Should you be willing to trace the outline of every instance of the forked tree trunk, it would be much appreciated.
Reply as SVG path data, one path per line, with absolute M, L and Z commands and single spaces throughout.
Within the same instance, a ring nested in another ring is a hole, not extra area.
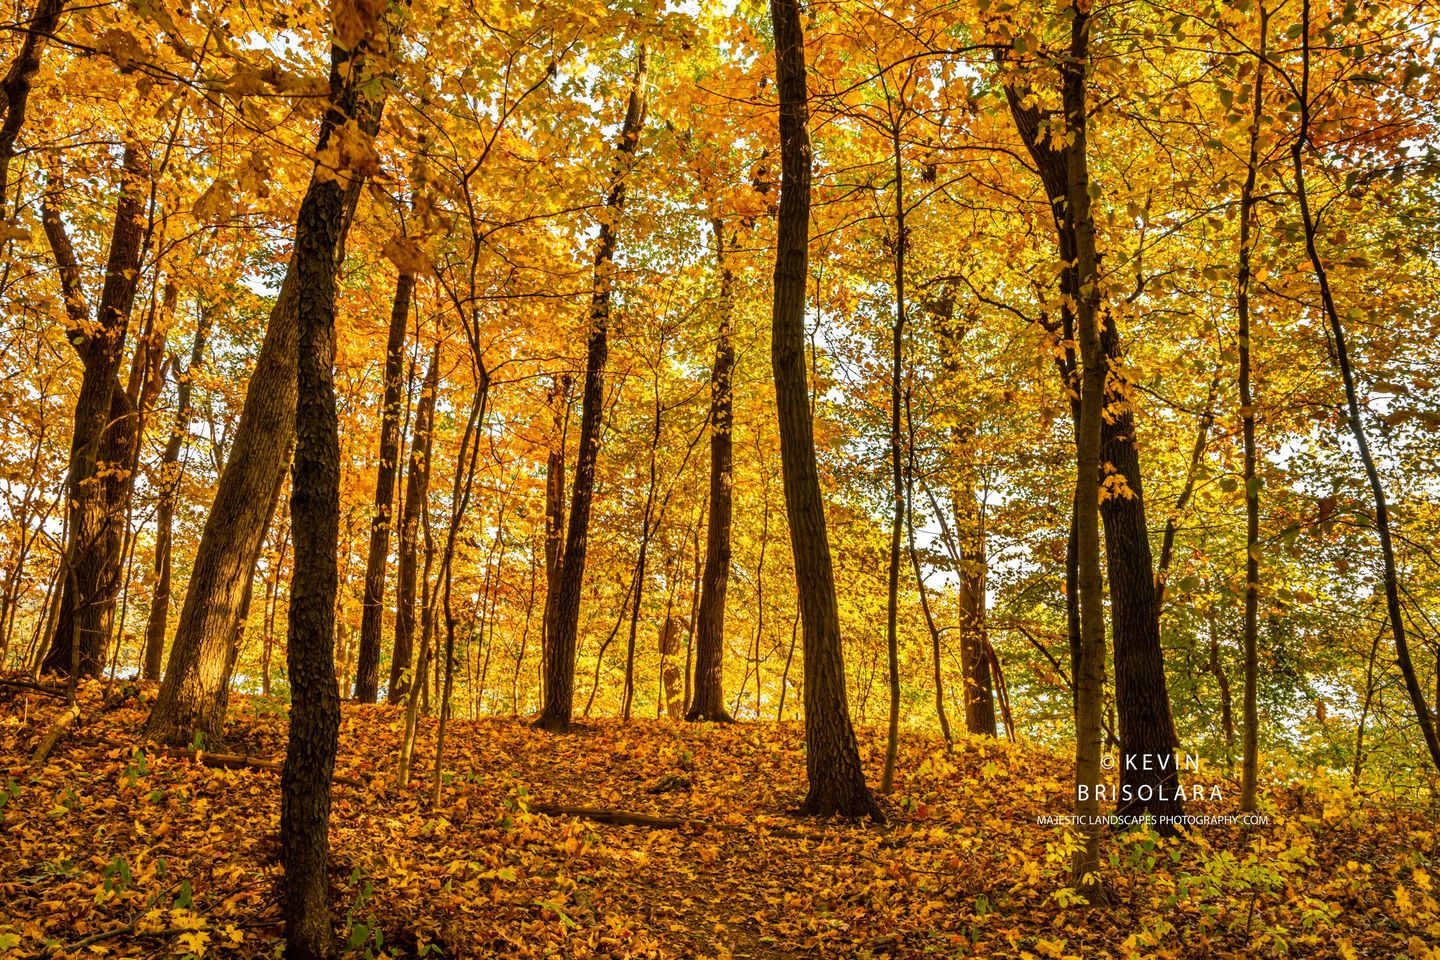
M 148 738 L 174 745 L 187 745 L 198 731 L 211 746 L 221 743 L 229 692 L 232 651 L 243 593 L 253 574 L 275 499 L 270 495 L 283 479 L 294 435 L 297 374 L 299 288 L 294 254 L 274 306 L 249 384 L 229 456 L 223 468 L 197 550 L 164 677 L 145 729 Z M 367 95 L 347 87 L 341 109 L 369 136 L 377 132 L 384 98 L 384 85 L 374 84 Z M 343 187 L 340 225 L 333 235 L 338 256 L 365 181 L 356 174 Z M 312 176 L 311 188 L 321 184 Z
M 1133 413 L 1124 376 L 1120 336 L 1112 314 L 1105 310 L 1097 319 L 1101 344 L 1111 374 L 1106 384 L 1106 410 L 1101 420 L 1102 442 L 1101 462 L 1106 464 L 1100 509 L 1104 530 L 1114 636 L 1116 701 L 1122 757 L 1120 761 L 1120 814 L 1177 818 L 1184 810 L 1178 787 L 1174 734 L 1160 641 L 1156 584 L 1149 542 Z M 1083 284 L 1075 266 L 1081 255 L 1075 208 L 1067 197 L 1072 178 L 1089 174 L 1070 168 L 1083 161 L 1070 144 L 1057 150 L 1049 139 L 1048 120 L 1036 106 L 1026 104 L 1024 84 L 1006 87 L 1012 116 L 1039 173 L 1051 205 L 1061 262 L 1068 264 L 1062 272 L 1062 340 L 1076 340 L 1077 312 L 1069 306 L 1083 299 Z M 1073 659 L 1084 642 L 1079 605 L 1069 612 Z M 1058 363 L 1069 387 L 1073 387 L 1076 369 L 1072 354 Z M 1083 69 L 1065 71 L 1065 82 L 1080 83 L 1079 98 L 1085 98 Z M 1088 13 L 1071 38 L 1088 46 Z M 1077 574 L 1075 596 L 1084 591 Z M 1072 517 L 1072 546 L 1078 531 Z M 1072 402 L 1072 415 L 1079 419 L 1078 405 Z M 1078 567 L 1078 556 L 1072 556 L 1071 568 Z
M 691 701 L 685 718 L 690 721 L 732 722 L 724 703 L 723 678 L 724 619 L 731 558 L 730 540 L 733 504 L 733 413 L 732 378 L 735 358 L 733 343 L 733 276 L 726 257 L 724 222 L 717 218 L 712 223 L 720 285 L 718 303 L 719 317 L 715 359 L 711 377 L 709 513 L 704 563 L 694 635 L 694 669 Z
M 602 219 L 594 264 L 594 285 L 591 304 L 577 461 L 555 619 L 555 628 L 547 661 L 544 707 L 535 725 L 545 730 L 568 731 L 572 716 L 575 679 L 575 656 L 590 514 L 602 421 L 616 240 L 615 222 L 625 203 L 627 166 L 637 149 L 648 106 L 646 88 L 650 52 L 642 45 L 617 148 L 618 156 L 614 179 L 605 201 L 606 216 Z
M 388 338 L 383 391 L 383 407 L 373 513 L 368 550 L 354 699 L 373 704 L 378 695 L 384 602 L 385 575 L 388 563 L 393 504 L 399 457 L 401 400 L 406 331 L 415 279 L 413 274 L 401 272 L 396 282 Z
M 432 353 L 424 380 L 412 435 L 398 549 L 396 626 L 386 702 L 400 703 L 417 680 L 423 681 L 423 668 L 418 664 L 411 670 L 415 633 L 417 539 L 421 532 L 421 521 L 425 514 L 429 487 L 431 450 L 433 445 L 433 424 L 439 376 L 439 348 L 438 343 Z
M 76 404 L 66 491 L 70 506 L 63 563 L 65 572 L 56 628 L 41 668 L 44 673 L 98 677 L 104 668 L 121 574 L 121 555 L 136 432 L 135 412 L 118 378 L 141 265 L 147 163 L 136 144 L 127 144 L 122 162 L 121 181 L 102 292 L 93 326 L 82 292 L 79 266 L 58 211 L 47 193 L 42 212 L 43 225 L 59 269 L 68 322 L 67 336 L 82 361 L 82 381 Z
M 771 0 L 780 111 L 782 175 L 772 313 L 772 361 L 780 433 L 783 482 L 803 622 L 804 702 L 808 791 L 802 810 L 808 815 L 884 818 L 866 783 L 849 711 L 834 578 L 816 461 L 805 359 L 805 312 L 807 285 L 811 162 L 804 41 L 798 0 Z

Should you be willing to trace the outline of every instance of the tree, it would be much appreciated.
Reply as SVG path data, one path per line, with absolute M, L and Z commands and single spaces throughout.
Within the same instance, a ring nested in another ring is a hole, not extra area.
M 649 49 L 641 45 L 617 148 L 616 170 L 604 203 L 606 215 L 601 224 L 594 261 L 594 285 L 591 300 L 580 431 L 565 550 L 561 566 L 560 591 L 555 614 L 555 635 L 550 643 L 546 672 L 544 708 L 535 724 L 545 729 L 561 731 L 569 729 L 573 705 L 576 641 L 603 406 L 616 241 L 615 219 L 625 206 L 627 164 L 635 155 L 648 108 L 647 84 Z
M 231 447 L 233 454 L 224 465 L 198 546 L 163 681 L 146 727 L 148 737 L 164 743 L 189 744 L 198 732 L 210 746 L 222 742 L 241 601 L 262 548 L 263 533 L 274 508 L 294 439 L 299 296 L 294 254 L 271 312 Z M 386 89 L 382 83 L 360 87 L 357 77 L 348 83 L 341 100 L 345 116 L 362 137 L 373 137 L 378 130 Z M 363 169 L 343 183 L 342 218 L 334 236 L 337 254 L 341 250 L 366 179 Z M 310 185 L 332 171 L 319 165 Z M 322 121 L 321 136 L 329 138 Z
M 395 491 L 400 442 L 401 385 L 404 362 L 405 338 L 415 280 L 414 274 L 402 270 L 396 282 L 387 344 L 382 419 L 375 490 L 375 498 L 366 568 L 364 601 L 354 693 L 355 700 L 374 703 L 378 694 L 385 579 L 392 523 L 392 504 Z
M 335 326 L 335 285 L 339 253 L 346 228 L 349 184 L 362 181 L 359 169 L 327 166 L 327 147 L 355 117 L 361 87 L 379 76 L 372 73 L 387 55 L 388 31 L 376 29 L 376 19 L 385 14 L 383 5 L 347 9 L 351 16 L 337 18 L 330 73 L 331 100 L 318 135 L 316 169 L 298 213 L 292 266 L 298 350 L 294 434 L 296 441 L 292 478 L 291 527 L 295 558 L 290 597 L 287 663 L 292 692 L 289 734 L 281 781 L 282 792 L 280 834 L 286 885 L 284 909 L 288 960 L 327 960 L 335 956 L 327 873 L 330 785 L 336 754 L 340 714 L 334 652 L 340 483 L 338 426 L 334 390 Z
M 778 91 L 782 174 L 772 309 L 772 362 L 781 445 L 783 486 L 803 622 L 804 698 L 808 792 L 801 810 L 810 815 L 884 818 L 866 784 L 849 712 L 835 584 L 816 460 L 805 359 L 805 312 L 808 265 L 811 163 L 804 40 L 798 0 L 771 0 Z
M 398 551 L 396 627 L 387 694 L 387 702 L 400 703 L 417 683 L 423 686 L 424 675 L 423 664 L 417 662 L 412 672 L 416 618 L 416 556 L 422 518 L 425 513 L 429 487 L 434 417 L 439 377 L 439 344 L 432 351 L 424 379 L 413 428 L 400 529 Z
M 80 279 L 80 268 L 52 196 L 46 193 L 43 215 L 45 230 L 59 269 L 68 320 L 67 336 L 82 361 L 83 374 L 75 411 L 67 487 L 69 503 L 67 539 L 61 565 L 63 582 L 58 621 L 41 670 L 49 673 L 96 678 L 104 668 L 121 574 L 121 550 L 136 432 L 133 406 L 118 380 L 143 253 L 144 203 L 148 161 L 137 143 L 127 143 L 122 161 L 120 186 L 102 292 L 93 325 L 89 318 Z
M 692 721 L 732 722 L 732 718 L 724 703 L 723 674 L 725 603 L 731 563 L 731 523 L 733 508 L 733 412 L 732 381 L 735 359 L 732 335 L 733 313 L 733 274 L 726 257 L 725 223 L 717 217 L 711 225 L 719 283 L 717 336 L 710 391 L 710 460 L 709 507 L 704 564 L 694 631 L 694 665 L 692 697 L 685 719 Z

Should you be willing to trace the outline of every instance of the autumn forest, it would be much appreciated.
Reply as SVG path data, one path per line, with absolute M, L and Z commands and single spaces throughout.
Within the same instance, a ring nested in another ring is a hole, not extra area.
M 724 2 L 10 0 L 0 22 L 0 956 L 17 957 L 864 957 L 1440 957 L 1436 822 L 1440 804 L 1440 9 L 1426 0 L 784 0 Z

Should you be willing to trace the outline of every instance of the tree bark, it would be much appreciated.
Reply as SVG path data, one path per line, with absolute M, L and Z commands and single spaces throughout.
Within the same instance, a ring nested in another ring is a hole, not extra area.
M 375 490 L 375 503 L 369 542 L 354 698 L 360 702 L 374 703 L 378 695 L 386 568 L 388 563 L 393 504 L 399 456 L 401 399 L 406 331 L 415 279 L 413 274 L 401 272 L 396 282 L 387 345 L 381 430 Z
M 350 193 L 364 180 L 358 171 L 323 169 L 318 162 L 297 217 L 295 244 L 287 284 L 293 289 L 295 329 L 293 433 L 295 446 L 291 485 L 291 534 L 295 551 L 288 621 L 287 667 L 292 691 L 288 743 L 281 781 L 280 835 L 285 874 L 286 960 L 330 960 L 335 956 L 328 873 L 328 826 L 340 714 L 340 698 L 335 667 L 335 610 L 338 575 L 340 454 L 333 372 L 335 353 L 335 290 L 339 259 L 354 202 Z M 330 100 L 318 136 L 317 155 L 323 156 L 328 142 L 366 105 L 358 93 L 363 86 L 383 87 L 383 78 L 374 72 L 385 65 L 392 25 L 369 21 L 352 49 L 331 45 Z M 247 587 L 259 542 L 248 550 Z M 237 442 L 235 458 L 246 455 Z
M 772 313 L 772 363 L 780 434 L 783 482 L 803 623 L 804 697 L 808 791 L 802 810 L 808 815 L 884 818 L 866 784 L 849 711 L 833 571 L 816 460 L 805 359 L 805 312 L 807 288 L 811 161 L 804 41 L 798 0 L 771 0 L 779 99 L 782 175 Z
M 51 195 L 47 193 L 42 212 L 44 228 L 59 269 L 68 317 L 67 336 L 82 362 L 83 374 L 76 406 L 66 490 L 70 505 L 67 541 L 62 562 L 65 570 L 57 627 L 41 668 L 45 673 L 98 677 L 103 670 L 120 580 L 125 508 L 132 488 L 131 469 L 136 433 L 133 407 L 118 378 L 143 255 L 145 183 L 150 175 L 140 147 L 127 143 L 122 163 L 121 182 L 101 297 L 93 327 L 84 301 L 78 263 Z
M 724 222 L 718 218 L 711 220 L 719 282 L 717 344 L 711 379 L 709 512 L 704 563 L 693 643 L 694 667 L 691 702 L 685 718 L 689 721 L 733 722 L 724 702 L 723 680 L 724 622 L 731 558 L 731 529 L 733 510 L 733 373 L 735 358 L 733 342 L 733 274 L 726 257 Z
M 417 539 L 428 496 L 433 438 L 433 424 L 439 376 L 439 345 L 433 350 L 424 380 L 412 435 L 398 547 L 397 606 L 395 635 L 386 701 L 393 704 L 401 702 L 417 679 L 424 678 L 420 666 L 411 671 L 415 632 L 416 578 Z
M 565 534 L 565 454 L 569 420 L 571 377 L 566 374 L 554 377 L 549 398 L 552 426 L 547 454 L 545 533 L 546 594 L 542 622 L 542 656 L 541 675 L 542 683 L 552 656 L 552 648 L 559 598 Z
M 1101 891 L 1099 880 L 1100 806 L 1101 716 L 1104 697 L 1105 633 L 1098 513 L 1107 363 L 1099 320 L 1101 293 L 1089 188 L 1087 145 L 1087 77 L 1089 50 L 1089 10 L 1077 5 L 1073 10 L 1070 55 L 1062 67 L 1067 173 L 1065 201 L 1074 239 L 1075 314 L 1081 358 L 1080 415 L 1076 433 L 1077 461 L 1075 496 L 1081 641 L 1076 679 L 1076 789 L 1074 809 L 1084 836 L 1084 846 L 1076 852 L 1072 865 L 1072 884 L 1093 902 Z
M 270 496 L 283 480 L 294 435 L 297 384 L 299 288 L 294 253 L 274 306 L 245 398 L 236 432 L 201 536 L 162 684 L 146 726 L 147 737 L 172 745 L 187 745 L 199 731 L 211 746 L 221 744 L 233 658 L 231 650 L 243 592 L 252 575 L 276 498 Z M 347 82 L 335 107 L 371 137 L 377 131 L 384 102 L 384 85 Z M 342 186 L 341 222 L 333 237 L 338 258 L 365 180 L 356 174 Z M 312 177 L 310 189 L 321 185 L 321 171 Z M 322 124 L 320 141 L 329 139 L 329 127 Z
M 648 108 L 647 89 L 649 50 L 641 46 L 617 149 L 618 155 L 614 179 L 605 201 L 606 216 L 602 220 L 594 263 L 594 285 L 589 315 L 590 327 L 587 338 L 587 358 L 583 389 L 581 422 L 576 468 L 555 619 L 555 630 L 546 667 L 545 703 L 535 726 L 554 731 L 569 730 L 573 709 L 576 645 L 591 508 L 603 410 L 616 239 L 615 222 L 625 203 L 627 163 L 635 154 Z

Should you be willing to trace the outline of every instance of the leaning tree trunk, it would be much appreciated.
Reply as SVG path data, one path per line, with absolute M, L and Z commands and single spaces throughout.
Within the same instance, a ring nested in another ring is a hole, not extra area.
M 121 577 L 121 553 L 135 437 L 134 411 L 118 378 L 142 260 L 146 163 L 137 145 L 127 143 L 104 283 L 94 325 L 90 323 L 81 286 L 78 262 L 60 216 L 47 193 L 42 211 L 43 225 L 58 266 L 68 319 L 67 335 L 82 362 L 83 375 L 77 400 L 66 490 L 69 503 L 68 537 L 62 557 L 62 594 L 55 632 L 41 668 L 46 673 L 95 677 L 103 671 Z
M 418 663 L 412 674 L 410 661 L 413 657 L 416 619 L 416 562 L 417 544 L 428 495 L 434 415 L 439 377 L 439 344 L 432 353 L 424 380 L 412 435 L 405 495 L 400 528 L 398 552 L 396 629 L 386 702 L 400 703 L 417 680 L 423 681 L 423 666 Z
M 615 222 L 626 201 L 626 162 L 635 154 L 648 107 L 646 92 L 649 52 L 642 45 L 617 149 L 619 155 L 613 183 L 605 201 L 606 216 L 602 220 L 594 265 L 594 289 L 592 294 L 577 462 L 555 619 L 555 630 L 546 664 L 544 709 L 535 724 L 540 728 L 561 731 L 569 729 L 573 707 L 576 645 L 590 515 L 604 399 L 605 371 L 608 358 L 608 334 L 616 241 Z
M 201 536 L 163 680 L 146 726 L 147 737 L 170 744 L 187 744 L 200 732 L 209 746 L 221 742 L 228 699 L 232 653 L 243 593 L 258 561 L 263 534 L 276 500 L 269 495 L 283 478 L 294 436 L 298 348 L 298 308 L 297 267 L 294 254 L 270 318 L 227 459 Z M 384 85 L 369 85 L 363 95 L 355 84 L 349 84 L 339 108 L 371 137 L 378 129 L 384 98 Z M 341 249 L 365 180 L 357 173 L 343 187 L 341 223 L 334 236 L 337 253 Z M 321 179 L 312 175 L 312 188 Z
M 779 97 L 782 175 L 772 313 L 772 362 L 781 444 L 783 483 L 803 622 L 804 702 L 808 791 L 802 811 L 817 816 L 841 815 L 884 820 L 866 784 L 848 706 L 838 608 L 815 452 L 805 360 L 805 312 L 807 283 L 811 163 L 804 42 L 798 0 L 771 0 Z
M 694 653 L 693 694 L 686 720 L 732 722 L 724 703 L 723 666 L 725 604 L 730 569 L 733 478 L 732 451 L 733 413 L 732 380 L 735 358 L 733 342 L 733 275 L 725 256 L 724 222 L 717 218 L 712 224 L 720 282 L 717 345 L 711 381 L 710 440 L 711 467 L 709 493 L 710 506 L 704 564 L 693 644 Z
M 397 280 L 393 301 L 387 347 L 379 457 L 376 477 L 375 500 L 368 551 L 354 698 L 360 702 L 375 703 L 378 693 L 385 578 L 389 549 L 400 440 L 401 385 L 404 360 L 406 328 L 415 279 L 413 274 L 401 272 Z
M 288 621 L 287 666 L 292 691 L 288 742 L 281 780 L 280 840 L 285 873 L 284 915 L 288 960 L 330 960 L 336 955 L 330 908 L 330 888 L 327 867 L 331 780 L 336 756 L 340 710 L 335 664 L 335 607 L 338 573 L 340 454 L 333 374 L 335 351 L 335 288 L 339 257 L 353 204 L 350 193 L 364 178 L 355 170 L 322 170 L 317 166 L 297 217 L 295 245 L 291 263 L 296 339 L 293 430 L 295 446 L 291 499 L 291 533 L 295 552 Z M 316 154 L 323 156 L 327 144 L 355 116 L 361 87 L 383 87 L 392 23 L 376 23 L 376 16 L 395 17 L 380 8 L 338 34 L 331 53 L 330 104 L 321 123 Z
M 177 403 L 170 433 L 162 456 L 159 480 L 159 498 L 156 510 L 156 539 L 154 561 L 156 580 L 147 621 L 142 678 L 153 681 L 160 679 L 172 589 L 173 519 L 182 473 L 180 461 L 189 433 L 189 421 L 194 379 L 202 364 L 212 319 L 211 311 L 202 307 L 188 366 L 183 374 L 177 375 Z

